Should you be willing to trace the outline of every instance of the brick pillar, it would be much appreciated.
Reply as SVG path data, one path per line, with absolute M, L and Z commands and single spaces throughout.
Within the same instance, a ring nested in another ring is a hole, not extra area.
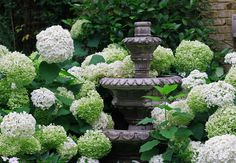
M 211 36 L 210 37 L 214 39 L 219 41 L 219 45 L 216 46 L 221 49 L 224 48 L 236 48 L 235 45 L 235 41 L 233 37 L 232 36 L 232 26 L 231 28 L 232 23 L 231 20 L 232 14 L 236 14 L 236 0 L 209 0 L 211 7 L 209 16 L 213 19 L 213 29 L 216 29 L 216 32 L 211 34 Z

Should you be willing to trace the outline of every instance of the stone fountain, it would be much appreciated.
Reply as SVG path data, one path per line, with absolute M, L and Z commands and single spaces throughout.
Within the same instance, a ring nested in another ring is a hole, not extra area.
M 181 83 L 181 77 L 177 76 L 159 77 L 153 78 L 149 76 L 150 66 L 153 56 L 154 51 L 161 41 L 158 37 L 151 37 L 151 22 L 135 22 L 135 32 L 134 37 L 129 37 L 122 40 L 130 52 L 131 58 L 135 65 L 135 74 L 134 78 L 102 78 L 99 83 L 105 88 L 111 90 L 113 97 L 112 103 L 117 110 L 123 115 L 124 119 L 129 126 L 121 128 L 112 130 L 103 130 L 104 133 L 112 142 L 113 147 L 111 153 L 105 158 L 100 162 L 115 163 L 130 163 L 134 160 L 141 162 L 140 160 L 139 149 L 140 146 L 149 139 L 149 133 L 152 129 L 152 125 L 140 126 L 137 125 L 138 122 L 146 117 L 150 117 L 151 111 L 156 103 L 153 103 L 151 100 L 143 98 L 143 96 L 152 95 L 158 95 L 156 91 L 153 88 L 153 86 L 160 85 Z

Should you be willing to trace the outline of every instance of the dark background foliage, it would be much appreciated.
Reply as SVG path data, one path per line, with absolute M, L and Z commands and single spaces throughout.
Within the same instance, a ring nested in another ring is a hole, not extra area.
M 9 49 L 14 50 L 22 51 L 27 54 L 31 53 L 35 48 L 35 35 L 41 30 L 51 25 L 56 24 L 63 24 L 61 20 L 72 16 L 70 11 L 70 7 L 71 1 L 69 0 L 1 0 L 0 3 L 0 43 L 8 47 Z
M 23 0 L 0 0 L 0 44 L 5 45 L 12 50 L 22 51 L 27 54 L 31 53 L 35 48 L 35 35 L 41 30 L 53 24 L 60 24 L 69 29 L 73 22 L 78 18 L 84 18 L 91 21 L 91 25 L 90 30 L 86 34 L 86 38 L 81 41 L 76 42 L 77 50 L 79 55 L 83 56 L 103 48 L 108 44 L 112 42 L 119 42 L 125 37 L 133 35 L 133 23 L 136 21 L 143 21 L 147 20 L 152 22 L 152 31 L 153 35 L 158 36 L 163 40 L 163 44 L 168 47 L 175 48 L 183 38 L 184 39 L 192 40 L 197 39 L 210 45 L 211 41 L 208 36 L 210 29 L 206 27 L 210 22 L 203 14 L 208 5 L 206 0 L 122 0 L 79 0 L 75 1 L 71 0 Z

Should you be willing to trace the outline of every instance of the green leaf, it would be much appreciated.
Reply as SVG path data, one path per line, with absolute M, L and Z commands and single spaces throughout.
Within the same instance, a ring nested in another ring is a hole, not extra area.
M 103 56 L 99 55 L 93 55 L 91 59 L 89 64 L 94 64 L 95 65 L 99 63 L 104 63 L 105 62 L 105 58 L 104 60 Z
M 57 112 L 57 116 L 61 116 L 71 114 L 70 110 L 68 109 L 62 108 Z
M 160 97 L 154 96 L 143 96 L 144 98 L 151 99 L 153 101 L 160 101 L 161 100 Z
M 88 50 L 87 50 L 82 47 L 82 43 L 80 41 L 76 40 L 74 42 L 74 55 L 80 57 L 86 56 L 88 54 Z
M 166 151 L 162 156 L 165 162 L 166 161 L 171 161 L 172 159 L 172 158 L 174 151 L 171 149 L 167 149 Z
M 96 47 L 94 48 L 98 47 L 100 40 L 100 38 L 96 36 L 95 36 L 92 38 L 88 39 L 88 41 L 87 46 L 90 47 Z
M 160 130 L 155 130 L 150 133 L 151 137 L 152 137 L 159 140 L 166 140 L 166 138 L 161 135 L 159 131 Z
M 217 67 L 215 73 L 217 77 L 220 77 L 224 75 L 224 69 L 221 67 Z
M 188 138 L 189 136 L 193 134 L 194 133 L 190 132 L 192 131 L 186 128 L 179 128 L 175 134 L 175 137 L 179 138 L 184 139 Z
M 21 107 L 23 108 L 18 108 L 14 111 L 18 113 L 24 112 L 29 113 L 30 112 L 30 108 L 26 107 Z
M 178 85 L 176 84 L 172 85 L 164 85 L 164 87 L 156 86 L 155 85 L 155 89 L 157 89 L 160 93 L 162 95 L 167 95 L 171 93 L 172 92 L 177 89 Z
M 70 106 L 72 104 L 73 100 L 65 97 L 64 96 L 56 95 L 57 99 L 67 106 Z
M 154 119 L 153 118 L 145 117 L 144 119 L 137 123 L 139 124 L 136 125 L 145 125 L 149 123 L 153 123 Z
M 154 148 L 150 150 L 142 153 L 140 159 L 143 161 L 149 161 L 153 156 L 157 154 L 158 150 L 159 149 Z
M 166 110 L 169 111 L 174 109 L 167 105 L 159 105 L 156 107 L 160 107 L 158 108 Z
M 170 139 L 174 138 L 176 131 L 177 133 L 178 128 L 174 126 L 175 127 L 173 127 L 166 129 L 160 130 L 160 134 L 164 137 Z
M 140 152 L 145 152 L 150 150 L 154 148 L 153 147 L 157 146 L 160 142 L 157 140 L 151 140 L 153 141 L 149 141 L 147 142 L 141 146 L 139 152 L 142 153 Z
M 192 130 L 193 136 L 193 137 L 197 139 L 197 140 L 201 140 L 203 138 L 204 134 L 205 126 L 203 124 L 199 123 L 198 124 L 194 124 L 191 126 L 190 127 L 191 132 Z
M 39 67 L 39 73 L 42 78 L 48 83 L 54 82 L 52 81 L 57 78 L 59 74 L 60 70 L 60 67 L 56 64 L 55 63 L 49 64 L 46 62 L 42 62 Z
M 167 6 L 169 0 L 162 0 L 159 4 L 159 6 L 161 9 Z

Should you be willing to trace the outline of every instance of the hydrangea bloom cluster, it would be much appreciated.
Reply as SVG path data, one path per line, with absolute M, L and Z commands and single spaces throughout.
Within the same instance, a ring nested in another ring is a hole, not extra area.
M 229 71 L 225 77 L 225 82 L 230 84 L 235 87 L 233 88 L 236 88 L 236 67 L 232 66 L 234 67 L 231 67 Z
M 8 161 L 10 163 L 20 163 L 18 162 L 19 158 L 15 157 L 10 158 L 6 157 L 0 157 L 4 160 L 2 161 Z
M 228 53 L 225 57 L 225 63 L 232 64 L 230 65 L 235 66 L 236 64 L 236 52 L 231 52 L 233 53 Z
M 9 136 L 0 135 L 0 155 L 5 156 L 13 156 L 27 154 L 32 154 L 41 150 L 41 146 L 38 140 L 34 137 L 33 136 L 25 138 L 21 137 L 7 137 Z
M 130 55 L 128 56 L 126 56 L 123 61 L 117 61 L 113 63 L 109 64 L 109 71 L 106 76 L 109 77 L 119 78 L 132 77 L 134 76 L 134 64 L 132 60 L 131 59 Z
M 199 152 L 204 145 L 205 144 L 203 144 L 199 141 L 190 141 L 189 145 L 188 146 L 188 150 L 190 151 L 191 155 L 191 162 L 194 163 L 196 162 L 199 154 Z
M 36 121 L 32 115 L 24 112 L 22 113 L 11 112 L 3 118 L 3 119 L 0 126 L 1 130 L 1 132 L 4 136 L 15 137 L 31 137 L 35 133 L 35 129 Z
M 63 62 L 67 60 L 72 58 L 74 50 L 73 40 L 72 39 L 68 30 L 63 29 L 61 26 L 57 25 L 56 26 L 52 26 L 43 31 L 40 32 L 36 37 L 37 40 L 36 47 L 42 57 L 42 59 L 48 63 L 56 63 Z
M 5 46 L 1 45 L 0 46 L 0 57 L 1 57 L 11 52 L 9 52 L 9 51 Z
M 51 149 L 56 148 L 61 144 L 66 141 L 67 137 L 66 132 L 63 127 L 58 125 L 53 125 L 51 124 L 47 126 L 41 126 L 40 130 L 36 132 L 35 136 L 38 138 L 42 146 L 46 149 Z
M 189 93 L 187 97 L 187 103 L 191 110 L 195 113 L 200 112 L 204 112 L 208 110 L 207 103 L 206 104 L 205 100 L 204 96 L 203 96 L 206 85 L 202 85 L 194 87 L 193 87 Z
M 224 135 L 220 136 L 216 136 L 206 141 L 204 146 L 199 150 L 199 154 L 197 159 L 197 163 L 232 163 L 236 162 L 236 136 L 234 135 Z
M 18 154 L 21 149 L 19 143 L 19 139 L 14 137 L 10 137 L 2 135 L 0 135 L 0 155 L 3 156 L 16 156 L 17 152 Z
M 206 80 L 208 77 L 208 75 L 207 74 L 203 72 L 203 73 L 198 70 L 193 70 L 189 75 L 188 77 L 182 79 L 182 88 L 189 90 L 196 86 L 206 84 Z
M 209 107 L 216 106 L 221 107 L 227 105 L 231 105 L 234 103 L 235 95 L 235 88 L 231 85 L 222 81 L 217 81 L 219 82 L 214 82 L 207 85 L 204 91 L 205 100 L 208 106 Z
M 75 97 L 72 91 L 71 91 L 64 87 L 59 87 L 57 88 L 58 94 L 59 95 L 63 97 L 65 97 L 69 99 L 74 100 L 75 98 Z
M 95 129 L 112 129 L 114 127 L 114 123 L 111 116 L 103 112 L 101 112 L 100 115 L 99 119 L 92 124 L 92 127 Z
M 10 85 L 11 87 L 11 83 L 15 83 L 18 86 L 25 86 L 31 83 L 34 79 L 36 75 L 35 69 L 32 61 L 26 56 L 25 55 L 18 52 L 12 52 L 14 53 L 9 53 L 9 54 L 2 57 L 0 57 L 0 72 L 4 74 L 6 77 L 1 80 L 0 83 L 0 87 L 1 89 L 1 85 L 5 85 L 7 89 Z M 8 85 L 6 86 L 6 82 Z
M 164 161 L 162 157 L 162 155 L 156 155 L 154 156 L 150 159 L 149 163 L 164 163 Z
M 179 125 L 179 126 L 184 125 L 188 125 L 190 121 L 194 118 L 194 115 L 187 104 L 187 101 L 185 100 L 179 100 L 174 102 L 169 105 L 169 106 L 174 109 L 169 111 L 168 110 L 167 117 L 167 118 L 170 123 L 170 124 Z M 175 110 L 175 109 L 179 109 L 180 110 Z M 178 113 L 180 114 L 177 114 Z
M 99 159 L 105 156 L 110 152 L 111 148 L 111 143 L 109 139 L 99 130 L 87 130 L 85 134 L 78 139 L 78 147 L 80 155 L 88 157 L 94 159 Z
M 227 105 L 232 105 L 234 101 L 235 95 L 235 88 L 231 85 L 222 81 L 217 81 L 219 82 L 215 82 L 208 84 L 197 86 L 192 89 L 188 95 L 187 99 L 187 103 L 189 106 L 193 111 L 194 112 L 203 112 L 208 110 L 208 108 L 215 107 L 221 107 Z
M 206 124 L 206 129 L 205 129 L 208 134 L 208 137 L 212 137 L 220 135 L 229 134 L 236 134 L 235 128 L 236 120 L 236 106 L 226 106 L 228 107 L 223 107 L 217 110 L 214 114 L 210 116 Z
M 56 98 L 54 94 L 54 93 L 49 90 L 45 88 L 42 88 L 34 90 L 31 94 L 31 101 L 33 102 L 34 106 L 35 106 L 42 109 L 43 110 L 49 109 L 54 103 L 55 105 Z
M 171 66 L 174 62 L 174 58 L 175 60 L 173 53 L 171 49 L 167 48 L 165 48 L 159 45 L 156 49 L 153 54 L 153 60 L 151 64 L 151 68 L 156 70 L 159 73 L 164 72 L 170 69 Z
M 99 163 L 99 160 L 93 159 L 83 156 L 82 157 L 78 159 L 77 163 Z
M 72 138 L 68 137 L 67 136 L 67 140 L 63 143 L 58 146 L 57 151 L 61 157 L 62 159 L 69 160 L 74 156 L 76 155 L 78 151 L 78 147 L 76 143 L 74 142 Z
M 107 74 L 109 70 L 108 68 L 108 64 L 104 63 L 99 63 L 95 65 L 93 64 L 92 64 L 88 66 L 83 69 L 82 77 L 83 77 L 87 80 L 91 81 L 97 84 L 100 79 L 108 75 L 105 74 Z
M 18 89 L 17 89 L 13 91 L 11 91 L 8 102 L 7 101 L 7 106 L 11 109 L 15 109 L 23 107 L 25 107 L 29 106 L 29 101 L 30 101 L 28 96 L 28 92 L 26 88 L 20 88 Z
M 103 52 L 102 55 L 104 58 L 106 62 L 106 63 L 110 64 L 108 63 L 112 63 L 116 61 L 122 61 L 128 54 L 128 52 L 122 47 L 117 44 L 111 44 L 106 47 L 108 48 L 104 48 L 102 52 Z
M 85 19 L 78 19 L 72 26 L 70 33 L 72 38 L 75 39 L 79 39 L 84 36 L 84 34 L 86 31 L 84 27 L 84 25 L 89 23 L 91 22 Z
M 96 91 L 91 91 L 89 92 L 87 97 L 82 97 L 81 99 L 77 100 L 75 100 L 72 104 L 70 108 L 70 110 L 75 117 L 78 117 L 86 121 L 87 123 L 92 124 L 99 118 L 100 114 L 104 107 L 103 100 Z
M 163 109 L 156 107 L 152 110 L 151 115 L 151 116 L 154 120 L 154 125 L 157 126 L 159 125 L 167 119 L 166 117 L 167 111 Z
M 208 65 L 211 61 L 213 57 L 213 53 L 209 47 L 203 43 L 198 41 L 187 41 L 183 40 L 177 48 L 176 51 L 175 58 L 176 58 L 175 62 L 175 66 L 178 72 L 184 72 L 189 73 L 194 70 L 197 69 L 201 71 L 205 71 L 207 69 Z
M 83 71 L 85 70 L 81 67 L 74 66 L 68 70 L 69 73 L 73 75 L 79 79 L 82 79 L 83 75 Z
M 86 80 L 85 80 L 81 87 L 79 92 L 77 96 L 76 94 L 76 98 L 79 98 L 87 96 L 89 91 L 94 90 L 96 90 L 96 86 L 93 82 Z

